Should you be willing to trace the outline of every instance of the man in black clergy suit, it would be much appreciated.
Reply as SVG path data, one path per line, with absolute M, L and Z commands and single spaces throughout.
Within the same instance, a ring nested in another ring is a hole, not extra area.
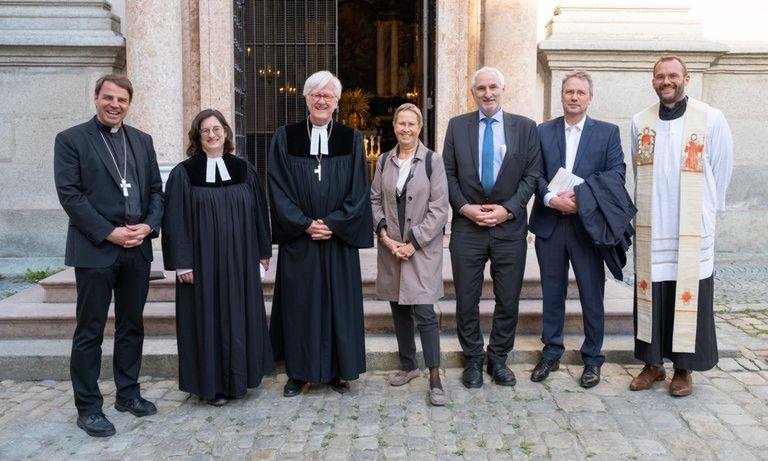
M 506 365 L 507 355 L 513 349 L 527 249 L 527 204 L 533 193 L 540 170 L 540 144 L 535 121 L 521 116 L 504 112 L 501 108 L 505 80 L 499 69 L 483 67 L 473 75 L 471 85 L 472 94 L 479 110 L 450 119 L 446 134 L 443 153 L 453 214 L 450 244 L 451 261 L 456 292 L 457 331 L 466 361 L 461 383 L 469 388 L 480 388 L 483 382 L 484 340 L 480 329 L 479 306 L 486 261 L 490 260 L 495 300 L 492 328 L 487 349 L 488 371 L 497 385 L 513 386 L 517 383 L 514 374 Z
M 110 302 L 114 291 L 115 308 L 114 377 L 117 391 L 115 407 L 118 411 L 128 411 L 137 417 L 156 413 L 155 405 L 141 397 L 138 381 L 143 343 L 143 309 L 147 297 L 152 250 L 150 240 L 157 236 L 163 211 L 162 183 L 151 136 L 122 123 L 129 110 L 133 92 L 131 82 L 122 75 L 107 75 L 98 80 L 94 94 L 96 114 L 91 120 L 57 134 L 54 151 L 54 176 L 60 203 L 69 217 L 65 264 L 75 267 L 77 294 L 77 325 L 74 333 L 70 366 L 71 376 L 78 413 L 77 425 L 91 436 L 102 437 L 114 435 L 115 429 L 102 412 L 103 399 L 98 386 L 101 363 L 101 346 Z
M 580 350 L 584 367 L 580 382 L 581 387 L 588 388 L 598 385 L 604 357 L 601 351 L 603 341 L 605 269 L 599 248 L 594 245 L 578 214 L 577 196 L 572 188 L 562 191 L 550 190 L 549 184 L 561 168 L 586 181 L 594 174 L 616 175 L 619 186 L 624 184 L 626 169 L 618 126 L 587 117 L 587 110 L 593 94 L 592 76 L 585 72 L 573 72 L 564 77 L 561 88 L 561 99 L 564 115 L 539 125 L 543 162 L 543 175 L 539 179 L 530 225 L 532 231 L 536 236 L 535 246 L 540 268 L 543 297 L 543 322 L 542 341 L 544 345 L 541 359 L 532 372 L 531 381 L 542 382 L 552 371 L 559 368 L 559 360 L 563 353 L 563 329 L 565 318 L 565 301 L 568 283 L 569 260 L 573 268 L 578 286 L 584 326 L 585 339 Z

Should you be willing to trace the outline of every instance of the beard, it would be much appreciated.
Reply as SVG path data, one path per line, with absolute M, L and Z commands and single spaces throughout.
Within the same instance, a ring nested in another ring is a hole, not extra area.
M 661 103 L 666 104 L 672 104 L 680 100 L 684 97 L 685 89 L 684 85 L 677 85 L 673 94 L 671 97 L 666 98 L 663 96 L 663 92 L 667 87 L 656 88 L 656 92 L 658 96 Z

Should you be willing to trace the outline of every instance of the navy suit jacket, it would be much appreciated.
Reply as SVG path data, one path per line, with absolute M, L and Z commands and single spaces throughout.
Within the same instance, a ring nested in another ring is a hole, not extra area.
M 531 231 L 538 237 L 546 239 L 550 237 L 559 221 L 563 216 L 560 211 L 546 206 L 542 200 L 548 191 L 547 186 L 560 167 L 565 167 L 565 153 L 566 149 L 564 116 L 541 124 L 538 128 L 542 153 L 542 171 L 537 184 L 536 197 L 529 226 Z M 586 117 L 573 167 L 572 173 L 584 179 L 598 172 L 609 172 L 619 175 L 623 184 L 625 180 L 626 167 L 620 139 L 619 129 L 616 125 Z M 591 242 L 579 220 L 579 230 Z
M 94 117 L 89 121 L 65 130 L 56 136 L 54 150 L 54 177 L 60 202 L 69 219 L 66 247 L 65 264 L 69 266 L 91 268 L 109 267 L 117 258 L 120 248 L 106 239 L 115 227 L 123 225 L 125 218 L 125 202 L 119 183 L 121 178 L 99 134 L 99 129 Z M 149 135 L 130 126 L 123 125 L 135 159 L 139 182 L 130 191 L 139 190 L 141 194 L 142 212 L 142 222 L 148 224 L 153 230 L 139 247 L 146 261 L 152 261 L 151 239 L 157 237 L 162 218 L 164 197 L 161 179 L 152 140 Z
M 486 198 L 478 172 L 479 142 L 479 111 L 474 111 L 451 119 L 448 125 L 442 154 L 447 177 L 450 203 L 453 210 L 452 230 L 474 232 L 489 231 L 493 237 L 508 240 L 523 239 L 527 237 L 527 205 L 534 191 L 541 168 L 540 144 L 535 122 L 525 117 L 503 112 L 506 152 L 490 196 Z M 487 203 L 503 205 L 514 216 L 494 227 L 481 227 L 458 212 L 465 204 L 484 204 Z

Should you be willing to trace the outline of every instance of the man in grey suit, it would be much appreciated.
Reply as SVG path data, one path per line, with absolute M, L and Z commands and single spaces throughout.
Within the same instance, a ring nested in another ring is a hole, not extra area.
M 97 80 L 93 96 L 96 114 L 92 119 L 63 131 L 56 136 L 54 150 L 54 178 L 60 202 L 69 219 L 66 248 L 65 264 L 75 267 L 77 294 L 76 321 L 70 364 L 71 377 L 78 414 L 77 425 L 92 437 L 106 437 L 115 434 L 115 428 L 102 412 L 103 398 L 98 385 L 101 366 L 103 333 L 107 320 L 110 302 L 114 295 L 115 329 L 113 372 L 116 389 L 115 409 L 140 417 L 151 415 L 157 412 L 154 404 L 141 397 L 138 381 L 144 336 L 143 311 L 148 292 L 150 268 L 152 257 L 151 239 L 157 237 L 162 217 L 164 194 L 152 138 L 147 134 L 123 123 L 131 104 L 134 87 L 126 76 L 111 74 Z
M 513 348 L 518 315 L 518 307 L 527 251 L 527 204 L 534 191 L 540 171 L 540 145 L 536 123 L 528 118 L 504 112 L 501 108 L 504 89 L 504 77 L 498 69 L 484 66 L 472 76 L 471 89 L 478 110 L 451 119 L 446 132 L 443 154 L 453 215 L 450 244 L 451 260 L 456 291 L 457 332 L 466 360 L 461 382 L 468 388 L 480 388 L 483 382 L 482 368 L 485 354 L 488 359 L 487 371 L 498 385 L 513 386 L 517 383 L 514 374 L 506 365 L 507 355 Z M 485 265 L 490 259 L 495 303 L 492 328 L 486 354 L 483 350 L 484 340 L 480 329 L 479 306 Z

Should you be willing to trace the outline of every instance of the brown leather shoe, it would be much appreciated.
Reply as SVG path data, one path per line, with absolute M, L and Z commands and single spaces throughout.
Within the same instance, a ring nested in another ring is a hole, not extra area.
M 672 396 L 678 397 L 689 396 L 692 392 L 692 376 L 690 370 L 679 369 L 675 369 L 673 377 L 669 387 L 669 391 Z
M 651 388 L 654 382 L 665 380 L 666 374 L 663 365 L 661 366 L 646 364 L 640 374 L 631 381 L 629 389 L 633 391 L 643 390 L 647 390 Z

